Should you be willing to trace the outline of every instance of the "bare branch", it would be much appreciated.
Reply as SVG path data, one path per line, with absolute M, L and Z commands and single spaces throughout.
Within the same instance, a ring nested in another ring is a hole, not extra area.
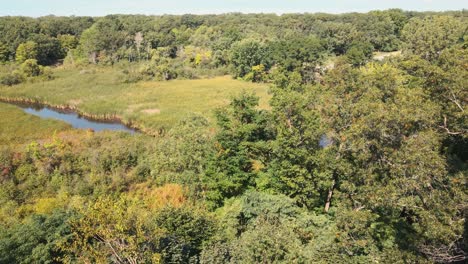
M 447 126 L 447 118 L 448 117 L 444 116 L 444 124 L 443 126 L 439 126 L 439 128 L 441 128 L 445 130 L 446 130 L 447 133 L 451 135 L 459 135 L 465 133 L 463 132 L 454 132 L 450 131 L 448 127 Z

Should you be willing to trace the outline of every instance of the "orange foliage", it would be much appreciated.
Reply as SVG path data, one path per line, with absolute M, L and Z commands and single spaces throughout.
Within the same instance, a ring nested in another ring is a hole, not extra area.
M 184 195 L 185 191 L 185 188 L 178 184 L 166 184 L 160 187 L 150 187 L 143 184 L 138 185 L 134 187 L 136 188 L 130 193 L 135 196 L 139 198 L 144 201 L 148 208 L 153 210 L 168 206 L 175 207 L 182 207 L 187 200 L 186 196 Z

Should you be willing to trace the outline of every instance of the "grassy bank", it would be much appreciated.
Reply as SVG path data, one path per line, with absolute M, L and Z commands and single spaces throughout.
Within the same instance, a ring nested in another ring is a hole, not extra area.
M 261 99 L 261 107 L 267 108 L 268 102 L 267 85 L 256 84 L 235 80 L 228 76 L 218 77 L 210 79 L 190 80 L 178 80 L 163 82 L 142 82 L 131 84 L 121 82 L 120 69 L 108 67 L 92 67 L 86 70 L 54 68 L 55 79 L 50 81 L 42 81 L 31 83 L 26 83 L 10 87 L 0 86 L 0 97 L 33 100 L 56 106 L 70 106 L 91 117 L 118 117 L 125 123 L 134 124 L 143 130 L 156 131 L 161 128 L 169 128 L 189 113 L 199 113 L 212 118 L 212 110 L 228 103 L 230 97 L 244 90 L 255 92 Z
M 32 115 L 24 113 L 23 110 L 16 106 L 0 103 L 0 146 L 9 145 L 15 145 L 32 142 L 31 141 L 50 137 L 55 132 L 70 130 L 71 126 L 61 121 L 50 119 L 45 119 Z

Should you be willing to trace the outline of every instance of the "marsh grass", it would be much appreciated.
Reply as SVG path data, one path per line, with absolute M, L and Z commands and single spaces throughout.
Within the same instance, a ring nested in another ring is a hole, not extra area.
M 70 125 L 60 121 L 52 119 L 43 119 L 39 117 L 25 113 L 21 108 L 8 104 L 0 103 L 0 146 L 9 146 L 18 145 L 41 139 L 48 138 L 55 133 L 72 129 Z
M 230 98 L 244 90 L 253 92 L 261 98 L 260 103 L 260 108 L 268 108 L 268 102 L 269 98 L 267 85 L 250 83 L 233 79 L 229 76 L 224 76 L 207 79 L 162 81 L 162 82 L 153 81 L 133 83 L 122 83 L 121 78 L 121 69 L 117 67 L 97 67 L 91 66 L 84 69 L 74 69 L 58 68 L 54 69 L 55 80 L 30 82 L 10 87 L 0 86 L 0 97 L 32 99 L 52 105 L 70 105 L 85 113 L 93 115 L 115 115 L 121 118 L 125 123 L 132 123 L 143 129 L 154 130 L 171 127 L 190 113 L 198 113 L 212 119 L 214 109 L 228 104 Z

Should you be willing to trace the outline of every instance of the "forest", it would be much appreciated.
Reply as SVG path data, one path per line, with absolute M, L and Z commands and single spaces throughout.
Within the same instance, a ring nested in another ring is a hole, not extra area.
M 468 11 L 419 12 L 390 9 L 365 13 L 244 14 L 234 13 L 215 15 L 109 15 L 101 17 L 61 16 L 30 17 L 0 16 L 0 263 L 429 263 L 466 263 L 468 255 Z M 16 103 L 35 104 L 74 111 L 93 120 L 116 121 L 135 129 L 138 133 L 76 129 L 60 121 L 29 116 Z

